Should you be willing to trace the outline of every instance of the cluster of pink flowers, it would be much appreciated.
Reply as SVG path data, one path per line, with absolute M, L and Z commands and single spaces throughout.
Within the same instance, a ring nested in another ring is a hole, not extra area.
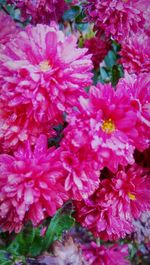
M 22 19 L 26 20 L 27 19 L 31 19 L 31 20 L 33 24 L 39 23 L 43 23 L 50 24 L 48 23 L 52 20 L 58 21 L 61 19 L 64 12 L 68 7 L 65 1 L 66 0 L 37 0 L 33 1 L 29 0 L 8 0 L 8 3 L 13 4 L 22 11 Z
M 52 19 L 59 20 L 59 12 L 63 12 L 67 8 L 65 1 L 42 1 L 8 1 L 14 3 L 23 10 L 24 16 L 32 15 L 32 21 L 34 25 L 29 25 L 23 29 L 16 27 L 13 20 L 0 11 L 0 92 L 0 207 L 0 227 L 5 231 L 18 233 L 27 221 L 31 221 L 34 226 L 39 225 L 46 217 L 53 216 L 66 200 L 73 200 L 76 208 L 75 216 L 79 223 L 90 230 L 96 236 L 108 241 L 123 238 L 134 231 L 133 220 L 139 218 L 142 212 L 150 210 L 150 181 L 147 161 L 150 133 L 150 79 L 148 75 L 150 67 L 149 54 L 149 40 L 146 29 L 146 11 L 147 1 L 115 0 L 89 0 L 84 7 L 90 21 L 94 22 L 97 32 L 93 38 L 85 41 L 83 49 L 78 47 L 78 39 L 72 34 L 66 36 Z M 93 64 L 96 70 L 111 46 L 110 37 L 121 42 L 120 61 L 126 71 L 124 77 L 120 79 L 115 88 L 110 84 L 98 83 L 92 86 Z M 121 265 L 128 265 L 128 260 L 124 258 L 128 255 L 126 246 L 115 246 L 106 248 L 92 243 L 87 249 L 83 246 L 83 251 L 90 265 L 113 265 L 117 262 Z M 57 137 L 56 126 L 64 127 L 58 146 L 48 147 L 48 141 Z M 146 162 L 136 160 L 140 152 L 145 152 Z M 41 21 L 47 24 L 36 24 Z M 124 35 L 128 39 L 123 41 Z M 141 31 L 143 35 L 136 33 Z
M 33 152 L 28 141 L 23 148 L 21 147 L 15 152 L 13 156 L 6 154 L 0 154 L 0 159 L 0 223 L 4 230 L 11 232 L 14 230 L 19 233 L 25 221 L 30 220 L 32 221 L 33 225 L 38 225 L 45 217 L 54 215 L 57 209 L 61 207 L 65 201 L 69 198 L 65 192 L 63 183 L 61 179 L 61 163 L 58 159 L 57 151 L 52 148 L 47 149 L 47 136 L 41 135 L 37 140 L 34 150 Z
M 85 6 L 85 11 L 88 16 L 89 21 L 94 22 L 95 27 L 98 31 L 102 32 L 104 31 L 106 35 L 107 36 L 111 36 L 116 40 L 121 41 L 130 36 L 131 32 L 137 32 L 141 29 L 144 28 L 145 22 L 145 13 L 148 9 L 149 3 L 145 0 L 144 1 L 138 0 L 133 1 L 131 0 L 89 0 Z
M 134 164 L 134 160 L 133 156 L 135 148 L 142 150 L 148 148 L 149 140 L 149 119 L 150 121 L 148 106 L 149 106 L 148 102 L 150 97 L 148 86 L 149 86 L 149 77 L 144 75 L 139 78 L 130 80 L 124 79 L 120 80 L 118 85 L 116 91 L 108 84 L 103 85 L 99 83 L 96 87 L 91 87 L 88 96 L 80 96 L 78 101 L 77 108 L 68 114 L 67 119 L 69 126 L 63 131 L 66 136 L 71 130 L 74 134 L 73 140 L 71 140 L 75 146 L 79 146 L 81 142 L 86 142 L 87 145 L 90 145 L 91 150 L 95 152 L 96 160 L 99 165 L 99 170 L 106 166 L 111 170 L 115 172 L 118 168 L 118 165 Z
M 73 36 L 65 37 L 63 33 L 57 27 L 38 24 L 36 27 L 29 26 L 18 34 L 0 50 L 1 73 L 0 77 L 1 93 L 1 100 L 0 104 L 1 108 L 0 115 L 1 122 L 0 139 L 3 143 L 3 149 L 16 148 L 20 141 L 30 140 L 31 144 L 35 143 L 37 136 L 41 133 L 47 134 L 48 136 L 52 135 L 52 127 L 57 124 L 63 122 L 63 118 L 62 113 L 69 107 L 74 105 L 79 95 L 85 92 L 83 88 L 91 84 L 92 73 L 90 72 L 93 66 L 90 59 L 91 55 L 86 55 L 87 49 L 80 49 L 76 46 L 77 39 Z
M 116 261 L 119 265 L 129 265 L 129 262 L 127 258 L 128 256 L 128 246 L 126 245 L 120 246 L 122 245 L 117 245 L 117 244 L 110 247 L 100 246 L 99 246 L 94 242 L 93 242 L 89 245 L 85 245 L 82 247 L 85 258 L 88 262 L 89 265 L 116 265 Z
M 150 181 L 148 171 L 136 165 L 129 167 L 120 169 L 116 174 L 113 174 L 105 179 L 102 180 L 96 192 L 86 200 L 79 202 L 75 203 L 77 211 L 77 219 L 81 224 L 89 229 L 97 237 L 99 237 L 105 240 L 115 240 L 120 238 L 124 238 L 126 234 L 130 234 L 134 230 L 133 223 L 133 218 L 139 218 L 140 214 L 150 209 L 150 195 L 149 191 L 150 187 Z
M 150 44 L 150 40 L 149 36 L 143 33 L 138 34 L 140 35 L 134 34 L 128 39 L 124 42 L 122 44 L 122 48 L 120 53 L 121 57 L 120 61 L 123 65 L 124 69 L 125 69 L 130 73 L 138 74 L 139 73 L 145 73 L 143 72 L 149 73 L 150 71 L 150 52 L 149 48 Z

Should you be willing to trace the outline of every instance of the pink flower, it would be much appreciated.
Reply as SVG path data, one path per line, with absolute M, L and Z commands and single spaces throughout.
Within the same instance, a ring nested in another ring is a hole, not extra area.
M 2 11 L 0 11 L 0 44 L 1 44 L 5 45 L 7 42 L 11 40 L 11 38 L 15 37 L 15 34 L 17 34 L 19 30 L 20 29 L 17 29 L 16 25 L 12 18 L 8 15 L 6 14 Z
M 116 91 L 108 84 L 103 85 L 98 83 L 97 87 L 90 87 L 89 98 L 81 97 L 79 99 L 79 103 L 74 111 L 67 116 L 67 120 L 69 124 L 64 133 L 68 131 L 74 131 L 74 136 L 72 140 L 74 145 L 79 145 L 80 142 L 86 142 L 85 144 L 90 146 L 97 155 L 97 161 L 99 164 L 99 170 L 106 166 L 113 171 L 117 170 L 119 164 L 124 165 L 130 164 L 134 163 L 133 154 L 134 150 L 134 146 L 132 140 L 133 135 L 138 137 L 138 133 L 135 126 L 137 118 L 136 110 L 132 107 L 130 102 L 130 98 L 124 89 Z
M 144 26 L 144 21 L 145 23 L 144 15 L 144 11 L 146 11 L 148 7 L 148 2 L 145 1 L 141 9 L 141 0 L 134 0 L 136 1 L 128 0 L 89 0 L 86 6 L 85 7 L 85 12 L 87 13 L 89 21 L 91 21 L 95 23 L 95 28 L 99 31 L 105 31 L 106 36 L 111 36 L 116 40 L 120 41 L 124 40 L 125 37 L 128 38 L 130 34 L 131 31 L 136 32 L 140 29 L 145 27 Z
M 65 189 L 68 193 L 70 198 L 73 199 L 78 200 L 87 199 L 89 195 L 93 194 L 96 189 L 98 188 L 99 184 L 100 170 L 99 172 L 98 163 L 97 164 L 95 160 L 96 160 L 96 156 L 92 149 L 83 141 L 82 140 L 83 135 L 79 135 L 81 136 L 81 141 L 78 146 L 77 144 L 76 147 L 73 143 L 75 134 L 75 131 L 68 131 L 70 132 L 66 133 L 64 138 L 60 144 L 60 146 L 59 150 L 60 156 L 59 161 L 61 161 L 64 171 L 63 175 L 64 181 L 64 185 Z
M 95 69 L 99 68 L 99 64 L 103 61 L 104 58 L 107 54 L 111 46 L 109 41 L 105 39 L 100 38 L 95 36 L 90 39 L 85 40 L 84 45 L 87 49 L 88 47 L 88 53 L 92 54 L 92 59 L 94 66 Z
M 37 226 L 45 217 L 54 215 L 57 209 L 63 205 L 63 202 L 67 200 L 68 198 L 60 179 L 61 171 L 61 164 L 57 158 L 57 151 L 52 148 L 47 150 L 47 138 L 42 134 L 37 140 L 34 151 L 31 150 L 29 143 L 27 143 L 25 147 L 20 147 L 18 151 L 12 156 L 5 154 L 0 154 L 0 225 L 4 231 L 12 232 L 13 230 L 18 233 L 21 229 L 24 222 L 31 220 L 34 226 Z
M 32 19 L 32 23 L 36 24 L 37 23 L 44 23 L 49 24 L 49 22 L 53 20 L 58 21 L 61 19 L 63 14 L 66 9 L 67 11 L 67 5 L 65 2 L 65 0 L 33 0 L 35 1 L 27 0 L 9 0 L 8 2 L 15 5 L 17 8 L 21 9 L 23 19 L 27 19 L 31 17 Z
M 124 42 L 122 44 L 122 48 L 120 54 L 122 56 L 120 60 L 120 61 L 123 65 L 124 69 L 128 71 L 130 73 L 134 73 L 136 74 L 145 72 L 149 73 L 150 71 L 150 52 L 149 48 L 150 44 L 150 39 L 147 35 L 143 34 L 138 34 L 140 35 L 134 34 L 132 36 Z
M 5 49 L 1 49 L 0 55 L 1 71 L 0 77 L 1 93 L 1 99 L 0 103 L 1 107 L 1 118 L 3 127 L 0 133 L 0 138 L 4 143 L 5 148 L 18 146 L 18 141 L 29 139 L 32 134 L 32 144 L 37 136 L 37 129 L 39 133 L 47 131 L 47 135 L 51 134 L 47 128 L 59 123 L 63 120 L 62 113 L 70 107 L 74 106 L 79 95 L 84 94 L 84 88 L 92 83 L 91 79 L 92 75 L 91 71 L 92 67 L 91 55 L 86 55 L 87 49 L 83 49 L 77 48 L 77 39 L 73 36 L 65 37 L 62 31 L 59 31 L 56 27 L 43 25 L 37 25 L 36 27 L 28 26 L 25 31 L 20 32 L 13 41 L 7 43 Z
M 82 248 L 85 258 L 88 262 L 89 265 L 116 265 L 116 261 L 118 265 L 128 265 L 130 264 L 127 258 L 129 254 L 128 251 L 128 246 L 126 245 L 120 246 L 122 245 L 117 245 L 117 244 L 110 247 L 100 246 L 99 246 L 94 242 L 93 242 L 89 245 L 83 245 Z
M 150 79 L 149 74 L 142 74 L 138 76 L 131 76 L 127 74 L 126 73 L 125 78 L 124 78 L 120 80 L 117 87 L 118 91 L 120 90 L 120 94 L 122 90 L 122 89 L 126 90 L 127 94 L 130 95 L 131 103 L 132 107 L 134 108 L 137 113 L 138 118 L 134 129 L 138 131 L 139 137 L 134 136 L 136 135 L 131 136 L 133 137 L 134 144 L 137 149 L 141 151 L 143 151 L 147 148 L 149 147 L 150 131 L 150 88 L 149 90 L 150 84 Z
M 148 171 L 143 169 L 136 165 L 129 167 L 124 170 L 120 170 L 114 175 L 110 178 L 102 180 L 100 184 L 99 189 L 88 199 L 84 201 L 80 202 L 76 202 L 77 211 L 76 216 L 78 221 L 85 227 L 92 231 L 94 235 L 102 239 L 107 240 L 115 240 L 120 238 L 124 238 L 126 234 L 130 234 L 133 230 L 133 218 L 139 218 L 140 214 L 150 209 L 150 195 L 149 191 L 150 187 L 150 180 L 148 175 Z

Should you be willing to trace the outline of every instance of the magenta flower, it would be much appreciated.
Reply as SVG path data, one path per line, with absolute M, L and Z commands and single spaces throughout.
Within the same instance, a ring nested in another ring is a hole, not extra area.
M 81 141 L 78 146 L 73 144 L 73 143 L 75 135 L 75 129 L 74 131 L 70 131 L 67 133 L 65 133 L 65 137 L 60 144 L 61 147 L 59 149 L 60 156 L 59 161 L 61 161 L 64 171 L 63 175 L 64 181 L 64 185 L 65 189 L 68 193 L 70 198 L 72 199 L 79 200 L 86 199 L 98 188 L 99 184 L 100 170 L 99 172 L 98 164 L 96 161 L 96 155 L 87 143 L 82 140 L 86 135 L 83 136 L 81 132 L 81 135 L 80 133 Z M 77 137 L 79 136 L 78 134 Z
M 98 246 L 95 242 L 91 242 L 91 244 L 82 246 L 83 254 L 88 262 L 89 265 L 116 265 L 116 260 L 119 265 L 130 265 L 129 260 L 127 260 L 128 254 L 129 256 L 128 250 L 128 246 L 126 245 L 120 246 L 122 245 L 117 245 L 117 244 L 110 247 L 100 246 Z
M 47 138 L 43 134 L 38 138 L 33 152 L 28 142 L 25 147 L 20 147 L 18 151 L 13 156 L 5 154 L 0 154 L 0 225 L 4 231 L 12 232 L 13 230 L 17 233 L 20 231 L 24 223 L 29 220 L 32 221 L 33 225 L 37 226 L 45 217 L 54 215 L 57 209 L 61 207 L 68 198 L 60 178 L 61 172 L 61 164 L 57 158 L 57 151 L 52 148 L 47 150 Z
M 88 20 L 95 23 L 95 27 L 98 31 L 105 32 L 106 36 L 112 36 L 116 41 L 117 39 L 120 43 L 125 37 L 128 38 L 131 32 L 131 31 L 136 32 L 140 29 L 145 27 L 144 26 L 145 19 L 144 16 L 145 16 L 144 12 L 145 10 L 145 13 L 148 8 L 148 1 L 146 4 L 146 0 L 141 6 L 141 0 L 134 0 L 136 1 L 128 0 L 93 0 L 89 0 L 85 7 L 85 11 L 88 16 Z
M 85 227 L 92 231 L 94 235 L 99 237 L 105 240 L 115 240 L 120 238 L 124 238 L 126 234 L 130 234 L 133 230 L 133 218 L 139 218 L 140 214 L 150 209 L 150 195 L 149 191 L 150 185 L 150 180 L 148 175 L 148 171 L 136 165 L 135 165 L 125 170 L 119 170 L 114 176 L 113 174 L 111 178 L 102 180 L 100 184 L 99 189 L 88 199 L 84 201 L 80 202 L 76 202 L 77 211 L 76 215 L 79 222 Z
M 53 20 L 57 21 L 61 20 L 62 16 L 64 12 L 68 8 L 66 2 L 65 4 L 65 0 L 33 0 L 35 1 L 27 0 L 9 0 L 8 2 L 15 5 L 17 8 L 21 9 L 22 13 L 22 16 L 24 20 L 29 19 L 27 18 L 32 18 L 31 22 L 35 24 L 38 23 L 44 23 L 48 24 Z
M 92 58 L 91 58 L 93 62 L 94 68 L 99 68 L 99 64 L 103 61 L 104 58 L 107 54 L 111 46 L 109 41 L 104 38 L 96 37 L 96 36 L 89 39 L 85 40 L 84 45 L 87 49 L 88 47 L 88 53 L 92 54 Z
M 2 129 L 0 133 L 0 137 L 4 144 L 4 148 L 12 147 L 16 147 L 19 141 L 23 141 L 29 139 L 33 145 L 39 129 L 39 134 L 47 132 L 49 136 L 52 126 L 62 122 L 62 113 L 74 105 L 79 95 L 84 94 L 84 88 L 92 83 L 91 79 L 92 75 L 91 71 L 92 67 L 91 55 L 86 55 L 87 49 L 83 49 L 77 48 L 77 39 L 73 36 L 65 37 L 62 31 L 60 31 L 55 27 L 43 25 L 37 25 L 36 27 L 30 26 L 26 27 L 25 31 L 20 32 L 13 41 L 7 43 L 5 49 L 1 49 L 0 55 L 1 73 L 0 77 L 1 93 L 1 113 Z
M 106 85 L 98 84 L 97 87 L 91 87 L 89 94 L 89 99 L 81 96 L 79 100 L 78 108 L 73 111 L 67 118 L 69 124 L 64 133 L 68 131 L 74 131 L 74 137 L 72 141 L 74 145 L 78 144 L 82 141 L 89 145 L 97 155 L 97 161 L 99 164 L 99 170 L 106 166 L 113 171 L 117 170 L 119 164 L 124 165 L 130 164 L 134 163 L 133 155 L 134 147 L 132 139 L 133 135 L 136 136 L 139 134 L 135 128 L 137 117 L 136 111 L 131 105 L 129 96 L 124 89 L 118 91 L 114 91 L 111 85 Z
M 134 130 L 138 131 L 138 133 L 139 137 L 136 137 L 133 133 L 132 138 L 135 146 L 138 150 L 143 151 L 147 148 L 149 147 L 150 131 L 150 88 L 149 90 L 150 84 L 150 79 L 149 74 L 142 74 L 138 76 L 130 76 L 126 74 L 125 78 L 121 79 L 119 82 L 117 87 L 121 94 L 123 87 L 126 91 L 129 96 L 130 94 L 131 104 L 133 108 L 134 108 L 137 113 L 137 121 Z
M 17 28 L 15 23 L 11 17 L 3 12 L 4 11 L 0 11 L 0 44 L 3 44 L 4 45 L 14 37 L 15 37 L 15 33 L 16 35 L 19 31 L 19 29 Z
M 122 48 L 120 52 L 121 57 L 120 61 L 123 65 L 124 69 L 128 71 L 129 73 L 133 73 L 137 74 L 147 72 L 145 73 L 149 73 L 150 71 L 150 52 L 149 48 L 150 44 L 150 38 L 145 34 L 138 34 L 140 35 L 135 34 L 134 35 L 122 43 Z

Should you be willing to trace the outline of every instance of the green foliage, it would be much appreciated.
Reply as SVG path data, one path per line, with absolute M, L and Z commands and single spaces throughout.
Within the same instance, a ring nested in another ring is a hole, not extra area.
M 1 10 L 2 6 L 6 4 L 6 0 L 0 0 L 0 8 Z
M 25 257 L 21 256 L 18 256 L 10 254 L 8 251 L 0 250 L 0 265 L 26 265 L 26 262 Z
M 44 238 L 43 244 L 43 248 L 46 250 L 55 240 L 60 239 L 60 238 L 62 235 L 63 231 L 70 230 L 73 225 L 74 225 L 74 221 L 75 221 L 73 217 L 64 211 L 63 208 L 59 210 L 58 211 L 54 217 L 52 219 L 48 228 L 46 232 L 46 234 Z
M 33 228 L 31 224 L 27 224 L 22 231 L 17 235 L 8 248 L 8 250 L 10 253 L 18 255 L 18 254 L 25 255 L 29 253 L 30 246 L 31 246 L 35 238 L 35 233 L 36 229 Z
M 113 42 L 112 45 L 112 50 L 110 50 L 104 60 L 105 64 L 105 66 L 100 67 L 99 72 L 99 74 L 97 74 L 97 82 L 99 81 L 103 83 L 107 83 L 111 82 L 114 87 L 115 87 L 121 77 L 123 77 L 124 73 L 123 72 L 123 67 L 118 62 L 119 57 L 118 54 L 119 49 L 120 51 L 120 47 L 117 43 Z
M 53 127 L 54 131 L 56 132 L 55 136 L 48 139 L 48 145 L 49 147 L 56 146 L 54 147 L 59 147 L 59 144 L 61 140 L 63 137 L 63 130 L 66 126 L 67 124 L 64 120 L 64 124 L 60 124 L 56 126 Z M 64 119 L 65 121 L 65 116 Z
M 45 235 L 41 236 L 41 231 L 43 227 L 41 226 L 37 228 L 34 228 L 31 223 L 30 223 L 24 227 L 22 231 L 18 234 L 9 246 L 8 245 L 7 251 L 13 255 L 17 257 L 22 256 L 29 256 L 34 257 L 40 254 L 44 251 L 48 249 L 53 242 L 61 237 L 63 232 L 69 230 L 74 224 L 74 219 L 71 215 L 72 211 L 72 209 L 68 211 L 69 203 L 66 203 L 63 208 L 59 209 L 52 219 L 49 222 Z
M 65 12 L 63 16 L 63 20 L 68 21 L 69 21 L 73 22 L 78 15 L 79 17 L 79 15 L 81 11 L 80 7 L 78 6 L 72 6 L 70 9 Z
M 110 50 L 104 60 L 106 64 L 106 65 L 108 68 L 112 68 L 116 63 L 117 59 L 116 53 L 112 50 L 111 51 Z
M 72 0 L 65 0 L 66 3 L 72 3 Z
M 3 265 L 11 265 L 12 263 L 12 258 L 10 254 L 6 251 L 2 250 L 0 250 L 0 264 Z

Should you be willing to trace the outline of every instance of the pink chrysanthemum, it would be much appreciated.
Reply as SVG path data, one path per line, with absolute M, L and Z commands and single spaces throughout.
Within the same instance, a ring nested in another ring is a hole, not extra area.
M 134 146 L 132 140 L 133 135 L 136 137 L 138 134 L 137 130 L 134 128 L 136 123 L 137 117 L 136 110 L 133 109 L 130 103 L 130 98 L 127 93 L 123 89 L 119 92 L 115 91 L 109 84 L 106 85 L 98 84 L 97 87 L 90 87 L 89 98 L 81 97 L 79 99 L 79 103 L 78 108 L 73 110 L 73 111 L 67 118 L 69 124 L 64 134 L 68 131 L 74 131 L 75 133 L 73 140 L 72 140 L 74 144 L 79 144 L 79 142 L 86 140 L 86 144 L 91 146 L 94 151 L 96 152 L 99 163 L 99 168 L 101 169 L 106 166 L 113 171 L 117 170 L 119 164 L 124 165 L 130 164 L 134 163 L 133 154 L 134 150 Z
M 85 7 L 85 12 L 87 13 L 88 17 L 89 20 L 95 23 L 95 26 L 97 30 L 101 31 L 105 31 L 106 36 L 112 36 L 112 37 L 120 42 L 120 41 L 124 40 L 125 37 L 128 38 L 130 34 L 131 31 L 136 32 L 140 29 L 144 27 L 144 9 L 146 12 L 146 10 L 148 6 L 148 2 L 143 4 L 142 9 L 141 6 L 141 0 L 133 0 L 135 1 L 129 0 L 89 0 L 86 6 Z
M 8 0 L 9 3 L 13 4 L 22 11 L 22 15 L 23 19 L 27 19 L 31 17 L 32 19 L 32 23 L 36 24 L 37 23 L 44 23 L 49 24 L 49 22 L 53 20 L 58 21 L 61 19 L 64 12 L 68 7 L 65 1 L 66 0 L 33 0 L 35 1 L 27 0 Z
M 4 44 L 4 45 L 14 37 L 18 32 L 19 31 L 18 28 L 17 28 L 15 23 L 10 16 L 6 14 L 2 11 L 0 11 L 0 44 Z
M 1 50 L 0 55 L 1 72 L 0 76 L 1 94 L 1 120 L 3 125 L 0 134 L 0 138 L 3 140 L 5 148 L 17 145 L 18 141 L 32 137 L 31 141 L 34 143 L 34 132 L 38 130 L 45 133 L 46 126 L 51 126 L 58 123 L 62 120 L 62 112 L 66 110 L 69 106 L 74 106 L 78 96 L 84 93 L 84 87 L 90 85 L 92 75 L 91 71 L 92 67 L 91 55 L 86 55 L 87 49 L 83 49 L 77 48 L 77 39 L 73 36 L 65 37 L 62 31 L 60 31 L 55 27 L 43 25 L 37 25 L 36 27 L 28 26 L 25 31 L 20 32 L 13 41 L 7 43 L 5 49 Z
M 105 39 L 100 38 L 95 36 L 96 37 L 94 37 L 90 39 L 85 40 L 84 45 L 87 49 L 88 47 L 88 51 L 91 55 L 92 53 L 92 60 L 94 65 L 94 69 L 95 68 L 97 69 L 99 66 L 100 62 L 102 62 L 102 61 L 108 52 L 111 46 L 109 41 Z
M 115 240 L 120 238 L 124 238 L 126 234 L 130 234 L 133 230 L 133 223 L 132 225 L 133 218 L 139 218 L 140 214 L 150 209 L 150 195 L 149 191 L 150 187 L 150 180 L 147 171 L 140 167 L 135 165 L 125 170 L 119 170 L 116 175 L 111 178 L 102 180 L 100 184 L 99 189 L 88 199 L 84 201 L 80 202 L 76 202 L 77 211 L 76 215 L 79 222 L 93 232 L 94 235 L 99 237 L 105 240 Z
M 139 137 L 134 136 L 133 134 L 133 139 L 135 147 L 139 150 L 142 151 L 149 147 L 150 139 L 150 79 L 149 74 L 144 73 L 138 76 L 131 76 L 127 74 L 126 74 L 125 78 L 121 79 L 119 82 L 117 87 L 121 94 L 122 89 L 126 90 L 127 94 L 131 95 L 130 96 L 132 108 L 133 107 L 137 113 L 138 118 L 134 129 L 138 131 Z
M 127 260 L 128 254 L 129 256 L 128 250 L 128 246 L 126 245 L 120 246 L 122 245 L 117 245 L 117 244 L 110 247 L 100 246 L 99 246 L 94 242 L 93 242 L 89 245 L 84 245 L 82 246 L 83 254 L 88 262 L 89 265 L 116 265 L 116 261 L 118 265 L 130 265 L 129 260 Z
M 65 133 L 65 137 L 60 144 L 61 147 L 59 148 L 60 156 L 59 161 L 61 161 L 63 169 L 64 169 L 64 186 L 70 197 L 71 198 L 77 200 L 87 199 L 89 195 L 93 194 L 96 189 L 98 188 L 99 184 L 100 171 L 98 169 L 98 163 L 96 163 L 96 156 L 92 149 L 88 146 L 86 141 L 82 141 L 83 137 L 82 133 L 80 134 L 81 138 L 81 140 L 79 144 L 78 145 L 74 145 L 73 141 L 74 141 L 75 134 L 76 132 L 72 130 L 71 132 Z M 86 137 L 86 135 L 83 136 Z M 78 134 L 77 137 L 79 136 Z
M 125 69 L 130 73 L 136 73 L 136 74 L 145 72 L 149 73 L 150 71 L 150 48 L 149 50 L 150 44 L 150 39 L 147 35 L 143 34 L 138 34 L 140 35 L 134 35 L 124 42 L 123 41 L 122 48 L 120 54 L 122 56 L 120 60 L 120 61 L 123 65 L 124 69 Z
M 38 225 L 45 217 L 55 215 L 56 210 L 64 204 L 62 203 L 68 199 L 68 197 L 60 180 L 61 168 L 61 164 L 57 158 L 57 151 L 52 148 L 47 150 L 47 140 L 45 136 L 41 135 L 37 141 L 34 151 L 32 151 L 28 142 L 25 148 L 20 147 L 13 157 L 6 154 L 0 154 L 0 225 L 4 231 L 8 230 L 10 232 L 14 231 L 19 232 L 24 222 L 30 220 L 34 226 Z

